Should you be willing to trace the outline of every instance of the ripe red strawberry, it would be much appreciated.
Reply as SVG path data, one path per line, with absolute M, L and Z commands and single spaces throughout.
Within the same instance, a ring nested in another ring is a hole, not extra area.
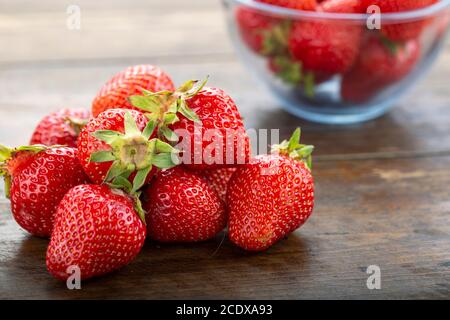
M 301 62 L 304 69 L 326 75 L 331 75 L 347 71 L 353 64 L 358 54 L 361 41 L 363 28 L 360 26 L 344 21 L 317 20 L 313 21 L 306 20 L 294 22 L 289 37 L 289 50 L 293 58 Z M 354 1 L 334 1 L 325 1 L 320 4 L 318 10 L 326 12 L 341 12 L 356 13 L 358 6 L 354 5 Z
M 141 94 L 143 88 L 144 89 L 155 92 L 166 90 L 173 90 L 175 89 L 171 79 L 165 72 L 158 67 L 151 65 L 139 65 L 129 67 L 116 75 L 104 84 L 94 99 L 92 105 L 92 114 L 95 117 L 105 110 L 113 108 L 119 108 L 134 109 L 130 104 L 127 99 L 131 95 Z
M 287 34 L 289 33 L 290 23 L 288 20 L 266 14 L 262 11 L 257 10 L 243 6 L 239 6 L 236 11 L 236 21 L 242 40 L 250 49 L 259 54 L 266 56 L 272 56 L 278 54 L 283 54 L 287 53 Z M 257 0 L 267 4 L 301 10 L 314 10 L 317 4 L 315 0 Z
M 319 5 L 318 11 L 338 13 L 365 13 L 366 9 L 363 5 L 361 0 L 325 0 Z
M 244 6 L 239 6 L 236 12 L 236 20 L 239 30 L 241 37 L 246 45 L 252 50 L 258 54 L 262 54 L 264 50 L 264 44 L 274 25 L 275 19 L 253 9 L 248 8 Z
M 240 167 L 232 176 L 228 186 L 227 199 L 227 210 L 229 217 L 229 237 L 231 241 L 243 249 L 251 251 L 263 251 L 298 228 L 308 219 L 312 212 L 314 204 L 314 187 L 313 178 L 309 169 L 312 147 L 299 144 L 300 132 L 298 128 L 291 139 L 274 148 L 274 154 L 257 156 L 252 163 Z
M 205 170 L 198 170 L 197 173 L 203 177 L 208 183 L 217 193 L 224 202 L 226 200 L 226 196 L 228 183 L 230 179 L 233 174 L 237 169 L 236 167 L 226 167 L 224 168 L 213 169 Z
M 259 2 L 277 6 L 300 10 L 313 10 L 316 8 L 317 2 L 316 0 L 256 0 Z
M 250 156 L 250 150 L 249 139 L 245 130 L 242 119 L 234 102 L 223 90 L 216 88 L 209 88 L 203 87 L 204 83 L 195 88 L 195 81 L 189 81 L 173 93 L 164 92 L 156 93 L 146 92 L 144 96 L 131 96 L 130 100 L 134 106 L 150 113 L 146 116 L 158 122 L 158 134 L 161 139 L 165 139 L 173 143 L 180 142 L 177 147 L 182 153 L 182 161 L 189 169 L 204 169 L 216 167 L 231 166 L 247 162 Z
M 346 74 L 343 77 L 341 89 L 342 98 L 347 101 L 359 103 L 367 101 L 386 87 L 401 80 L 410 73 L 419 61 L 421 49 L 420 44 L 417 40 L 411 40 L 402 45 L 392 43 L 387 40 L 376 37 L 371 37 L 366 44 L 353 68 Z
M 404 22 L 396 24 L 382 23 L 381 30 L 385 36 L 394 41 L 405 41 L 418 38 L 426 25 L 430 22 L 430 18 L 427 18 L 411 22 Z M 373 4 L 380 8 L 381 13 L 391 13 L 409 11 L 420 9 L 434 4 L 438 2 L 438 0 L 401 0 L 403 1 L 395 0 L 362 0 L 363 5 L 366 9 Z
M 12 149 L 0 145 L 0 175 L 5 176 L 5 183 L 6 195 L 11 199 L 11 208 L 14 218 L 23 229 L 36 236 L 46 237 L 50 236 L 53 224 L 54 214 L 61 199 L 68 190 L 77 185 L 87 182 L 87 178 L 78 160 L 77 149 L 66 147 L 49 148 L 37 145 Z
M 192 141 L 182 140 L 181 142 L 183 153 L 183 162 L 188 167 L 194 169 L 203 169 L 215 167 L 231 166 L 248 162 L 250 155 L 250 143 L 242 119 L 235 103 L 223 90 L 216 88 L 203 88 L 199 93 L 186 101 L 190 109 L 196 113 L 201 122 L 200 129 L 196 128 L 194 123 L 184 116 L 180 116 L 180 121 L 173 124 L 172 128 L 175 132 L 179 131 L 181 132 L 185 131 L 191 134 L 187 137 L 182 137 L 182 139 L 188 138 Z M 209 132 L 214 136 L 208 137 Z M 218 148 L 211 148 L 213 146 Z
M 83 109 L 69 109 L 61 109 L 46 116 L 40 121 L 32 135 L 30 142 L 31 145 L 37 144 L 49 146 L 58 145 L 65 145 L 69 147 L 76 147 L 79 133 L 90 117 L 90 112 Z
M 133 188 L 136 192 L 144 183 L 149 181 L 156 172 L 156 168 L 167 168 L 173 166 L 175 160 L 171 156 L 174 150 L 171 146 L 154 137 L 155 121 L 149 121 L 140 111 L 121 109 L 108 109 L 97 117 L 90 120 L 81 132 L 78 142 L 78 146 L 80 162 L 89 178 L 95 183 L 109 182 L 120 176 L 130 179 L 133 183 Z
M 59 205 L 55 215 L 55 224 L 47 251 L 46 262 L 48 270 L 54 277 L 65 281 L 70 275 L 67 271 L 69 266 L 77 266 L 81 272 L 81 280 L 102 275 L 118 269 L 130 263 L 140 251 L 144 243 L 146 235 L 146 228 L 144 223 L 138 215 L 133 199 L 121 190 L 113 190 L 107 185 L 79 185 L 68 191 Z
M 203 178 L 195 173 L 178 166 L 178 167 L 160 172 L 152 182 L 147 189 L 143 190 L 143 207 L 147 211 L 146 218 L 148 229 L 148 236 L 152 239 L 163 242 L 194 242 L 206 240 L 211 238 L 224 229 L 226 225 L 226 218 L 224 205 L 217 194 L 208 184 Z

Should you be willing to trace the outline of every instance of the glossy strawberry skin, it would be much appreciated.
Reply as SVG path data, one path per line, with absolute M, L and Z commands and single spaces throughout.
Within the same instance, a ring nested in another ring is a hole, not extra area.
M 180 121 L 173 124 L 171 128 L 180 132 L 180 148 L 184 151 L 183 162 L 189 169 L 208 169 L 228 166 L 232 166 L 248 162 L 250 155 L 250 143 L 242 119 L 235 103 L 223 90 L 216 88 L 209 88 L 205 87 L 195 96 L 187 100 L 188 105 L 198 116 L 202 123 L 200 127 L 196 129 L 196 124 L 192 121 L 180 115 Z M 217 144 L 213 143 L 210 138 L 216 137 Z M 184 136 L 188 136 L 190 141 L 186 140 L 183 142 Z M 211 147 L 218 146 L 218 152 Z M 207 136 L 212 133 L 212 137 Z
M 70 120 L 72 118 L 77 120 L 86 121 L 90 118 L 90 112 L 83 109 L 65 108 L 52 113 L 46 116 L 40 121 L 32 135 L 30 142 L 31 145 L 40 144 L 48 146 L 59 145 L 64 145 L 70 147 L 76 147 L 79 133 L 78 128 L 73 125 L 71 125 Z
M 55 225 L 47 251 L 46 262 L 48 270 L 56 279 L 65 280 L 70 276 L 66 271 L 69 266 L 79 266 L 81 273 L 81 280 L 102 275 L 118 269 L 130 263 L 137 255 L 143 246 L 146 235 L 146 227 L 134 209 L 134 204 L 130 197 L 118 190 L 113 190 L 105 185 L 79 185 L 67 192 L 60 204 L 55 215 Z
M 205 179 L 208 183 L 217 193 L 222 200 L 226 202 L 226 195 L 227 191 L 228 183 L 234 173 L 238 169 L 235 167 L 225 167 L 227 168 L 222 168 L 206 170 L 201 170 L 195 171 Z
M 361 26 L 342 21 L 332 21 L 322 20 L 308 21 L 306 20 L 294 22 L 289 37 L 289 51 L 294 59 L 301 62 L 305 70 L 325 75 L 331 75 L 345 72 L 352 66 L 359 52 L 363 30 Z M 320 4 L 318 10 L 326 12 L 337 12 L 358 13 L 360 7 L 355 5 L 353 1 L 347 1 L 339 2 L 334 0 L 330 2 L 326 1 Z
M 95 152 L 106 150 L 110 150 L 111 148 L 108 144 L 92 136 L 92 133 L 99 130 L 111 130 L 124 133 L 124 115 L 127 110 L 123 109 L 109 109 L 92 119 L 91 119 L 83 129 L 78 140 L 78 149 L 80 162 L 91 181 L 97 184 L 101 184 L 104 180 L 108 171 L 112 164 L 112 161 L 106 162 L 91 162 L 90 159 L 91 155 Z M 139 130 L 143 130 L 147 124 L 148 120 L 141 112 L 133 110 L 128 110 L 131 114 L 136 122 Z M 153 176 L 157 169 L 154 169 L 148 176 L 148 181 Z M 130 180 L 135 176 L 131 175 Z
M 301 226 L 308 219 L 312 212 L 314 204 L 314 184 L 312 175 L 303 163 L 281 155 L 260 155 L 250 164 L 240 167 L 233 175 L 228 185 L 227 202 L 227 210 L 229 217 L 229 237 L 232 242 L 244 249 L 250 251 L 263 251 Z M 275 164 L 277 171 L 273 170 Z
M 338 13 L 365 13 L 366 9 L 363 4 L 361 0 L 325 0 L 319 5 L 318 11 Z
M 171 78 L 162 70 L 158 67 L 151 65 L 139 65 L 135 66 L 131 66 L 117 74 L 104 84 L 94 99 L 92 105 L 92 114 L 95 117 L 105 110 L 113 108 L 117 108 L 136 109 L 128 102 L 127 98 L 133 95 L 142 94 L 142 89 L 145 89 L 154 92 L 169 90 L 173 91 L 175 89 Z
M 51 233 L 53 225 L 55 211 L 60 201 L 68 190 L 77 185 L 88 182 L 88 180 L 79 162 L 76 149 L 67 147 L 61 147 L 48 149 L 35 154 L 27 154 L 27 152 L 23 152 L 8 163 L 9 169 L 12 176 L 10 197 L 11 203 L 11 208 L 14 218 L 21 227 L 33 235 L 43 237 L 49 237 Z
M 256 1 L 268 4 L 287 8 L 301 10 L 313 10 L 316 8 L 317 2 L 316 0 L 258 0 Z
M 429 18 L 411 22 L 404 22 L 396 24 L 381 24 L 381 32 L 392 41 L 399 41 L 401 42 L 413 39 L 417 39 L 431 19 Z M 363 0 L 362 2 L 364 7 L 367 8 L 372 5 L 377 5 L 380 9 L 381 13 L 391 13 L 411 11 L 427 7 L 432 5 L 438 2 L 438 0 L 405 0 L 401 1 L 395 0 Z
M 161 171 L 143 193 L 143 205 L 146 212 L 146 217 L 149 238 L 162 242 L 195 242 L 207 240 L 212 238 L 218 233 L 223 230 L 226 225 L 226 218 L 224 205 L 217 194 L 202 177 L 179 166 L 172 169 Z
M 354 66 L 348 73 L 343 76 L 341 91 L 342 96 L 344 100 L 357 103 L 367 101 L 386 87 L 405 78 L 413 69 L 419 61 L 421 49 L 419 41 L 411 40 L 402 45 L 398 45 L 394 52 L 388 47 L 377 37 L 371 37 L 366 44 L 363 51 Z
M 242 6 L 239 6 L 236 12 L 236 20 L 239 31 L 242 39 L 247 46 L 253 51 L 259 54 L 263 54 L 265 33 L 270 31 L 274 24 L 276 19 L 263 14 L 260 12 L 253 9 Z

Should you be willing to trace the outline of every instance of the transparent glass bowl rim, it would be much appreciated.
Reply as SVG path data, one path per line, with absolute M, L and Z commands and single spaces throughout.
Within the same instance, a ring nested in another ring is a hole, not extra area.
M 270 14 L 283 16 L 300 19 L 319 19 L 342 20 L 363 21 L 367 21 L 370 14 L 337 13 L 329 13 L 312 11 L 298 10 L 281 7 L 259 2 L 252 0 L 224 0 L 222 1 L 244 5 L 258 10 L 262 12 L 266 12 Z M 421 19 L 434 15 L 447 8 L 450 4 L 450 0 L 439 0 L 436 4 L 415 10 L 395 13 L 381 13 L 381 19 L 385 22 L 391 21 L 396 22 Z

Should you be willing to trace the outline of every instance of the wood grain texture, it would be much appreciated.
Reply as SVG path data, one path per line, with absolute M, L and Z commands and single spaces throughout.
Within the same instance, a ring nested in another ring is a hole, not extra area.
M 133 5 L 119 0 L 110 1 L 108 7 L 98 1 L 78 0 L 84 20 L 81 33 L 69 32 L 65 27 L 65 9 L 70 2 L 43 0 L 31 6 L 29 1 L 4 1 L 0 2 L 0 43 L 9 44 L 0 53 L 0 142 L 11 145 L 26 144 L 37 121 L 44 115 L 63 106 L 88 107 L 101 84 L 112 75 L 130 64 L 151 63 L 161 65 L 179 83 L 186 79 L 210 76 L 210 84 L 225 89 L 236 100 L 248 128 L 280 128 L 283 139 L 297 126 L 303 127 L 303 140 L 316 146 L 314 172 L 317 188 L 317 205 L 310 221 L 287 239 L 261 254 L 248 254 L 235 247 L 220 235 L 215 240 L 195 245 L 160 245 L 148 242 L 135 262 L 118 272 L 83 283 L 81 291 L 69 291 L 45 271 L 46 240 L 28 236 L 11 218 L 8 201 L 0 198 L 0 298 L 70 299 L 95 298 L 293 298 L 374 298 L 450 298 L 450 117 L 448 83 L 450 72 L 450 45 L 445 50 L 428 76 L 388 114 L 371 122 L 347 127 L 327 126 L 304 122 L 281 110 L 271 95 L 255 82 L 236 58 L 227 36 L 220 2 L 207 0 L 133 1 Z M 367 290 L 365 269 L 371 264 L 380 265 L 382 274 L 382 290 Z
M 4 213 L 1 220 L 0 256 L 2 260 L 0 267 L 1 284 L 0 298 L 161 298 L 165 299 L 182 298 L 289 298 L 293 299 L 308 298 L 448 298 L 450 291 L 450 203 L 447 190 L 441 187 L 450 184 L 450 157 L 441 157 L 438 162 L 433 158 L 412 159 L 347 161 L 320 161 L 316 163 L 317 205 L 310 221 L 296 232 L 264 253 L 256 254 L 245 253 L 225 240 L 221 245 L 222 233 L 214 240 L 195 245 L 160 245 L 148 242 L 139 256 L 133 263 L 118 272 L 83 283 L 81 291 L 68 291 L 63 284 L 54 279 L 45 271 L 45 254 L 47 241 L 28 236 Z M 380 265 L 382 278 L 382 289 L 370 291 L 366 286 L 368 265 Z M 3 204 L 2 212 L 8 211 Z

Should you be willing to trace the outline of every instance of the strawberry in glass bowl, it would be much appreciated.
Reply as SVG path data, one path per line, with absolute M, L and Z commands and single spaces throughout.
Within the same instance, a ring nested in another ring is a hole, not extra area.
M 447 32 L 450 12 L 449 8 L 450 0 L 223 0 L 226 8 L 227 18 L 232 40 L 243 62 L 274 95 L 288 112 L 311 121 L 334 124 L 348 124 L 370 120 L 383 114 L 394 105 L 403 94 L 408 92 L 432 65 L 441 49 Z

